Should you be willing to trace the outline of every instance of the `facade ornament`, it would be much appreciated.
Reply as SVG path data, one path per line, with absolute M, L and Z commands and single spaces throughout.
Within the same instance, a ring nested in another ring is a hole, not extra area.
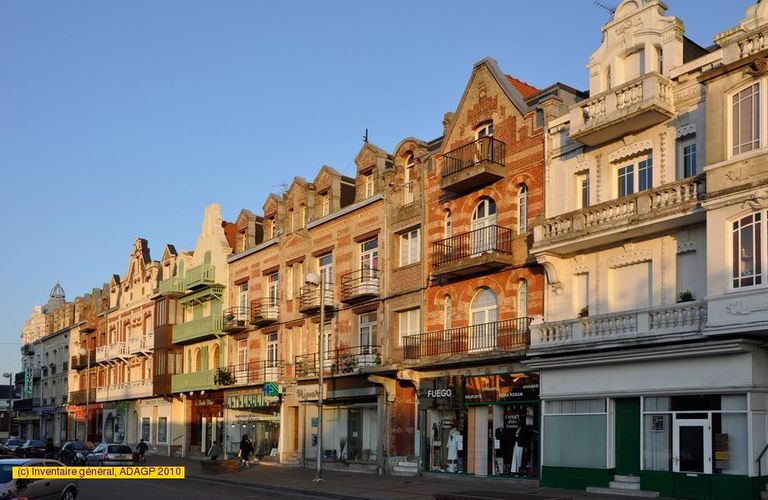
M 768 58 L 760 58 L 762 59 L 757 59 L 747 66 L 745 73 L 750 76 L 754 77 L 758 77 L 764 75 L 768 69 Z
M 576 275 L 588 274 L 589 270 L 587 265 L 585 264 L 578 264 L 574 266 L 573 270 L 573 274 Z
M 749 208 L 753 210 L 757 210 L 762 209 L 768 207 L 768 189 L 761 189 L 753 193 L 747 200 L 742 203 L 742 208 Z
M 749 303 L 740 300 L 740 301 L 733 302 L 726 306 L 726 311 L 732 315 L 739 316 L 748 315 L 755 312 L 768 311 L 768 302 L 760 303 Z
M 677 249 L 676 254 L 682 254 L 696 252 L 696 245 L 694 241 L 677 241 Z
M 612 258 L 608 262 L 608 268 L 613 269 L 630 266 L 638 263 L 649 262 L 652 260 L 652 253 L 648 250 L 629 251 Z
M 653 146 L 653 142 L 650 140 L 641 141 L 635 142 L 627 146 L 621 148 L 615 151 L 608 156 L 608 160 L 612 163 L 629 157 L 635 156 L 646 151 L 652 150 Z
M 602 154 L 596 154 L 595 157 L 595 200 L 598 204 L 601 200 L 600 192 L 601 194 L 601 162 Z
M 745 178 L 741 165 L 732 168 L 724 173 L 724 175 L 728 180 L 733 181 L 739 181 Z
M 696 134 L 696 124 L 689 124 L 679 127 L 676 131 L 675 138 L 678 139 L 692 135 Z
M 666 158 L 666 145 L 665 140 L 667 132 L 662 130 L 659 135 L 659 140 L 660 162 L 659 160 L 660 180 L 661 184 L 666 184 L 666 170 L 665 166 Z

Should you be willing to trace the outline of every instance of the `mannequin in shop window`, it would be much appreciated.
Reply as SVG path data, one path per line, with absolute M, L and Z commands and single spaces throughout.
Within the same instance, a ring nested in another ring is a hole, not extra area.
M 448 454 L 447 458 L 448 462 L 448 472 L 461 472 L 459 452 L 463 450 L 463 438 L 460 432 L 457 428 L 453 427 L 449 433 L 447 446 L 448 450 Z
M 512 453 L 512 460 L 510 468 L 510 473 L 515 474 L 525 473 L 530 467 L 529 463 L 531 458 L 530 453 L 530 447 L 533 434 L 532 417 L 524 417 L 520 425 L 515 432 L 514 445 Z

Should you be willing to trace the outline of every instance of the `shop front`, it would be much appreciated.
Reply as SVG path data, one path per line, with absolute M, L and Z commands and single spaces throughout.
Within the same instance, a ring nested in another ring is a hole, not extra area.
M 102 434 L 106 443 L 126 444 L 127 430 L 127 423 L 128 403 L 125 401 L 107 402 L 103 403 Z
M 171 438 L 171 403 L 163 398 L 151 398 L 153 399 L 131 401 L 128 408 L 128 444 L 135 447 L 142 438 L 147 445 L 149 454 L 155 454 L 168 455 Z
M 206 455 L 209 448 L 214 440 L 220 443 L 224 443 L 224 391 L 214 391 L 188 397 L 189 409 L 187 415 L 189 415 L 188 426 L 188 437 L 189 453 L 193 455 Z
M 247 435 L 253 445 L 257 458 L 277 461 L 279 456 L 280 418 L 280 412 L 281 390 L 277 383 L 235 391 L 226 391 L 224 396 L 226 431 L 226 453 L 233 456 L 237 455 L 242 437 Z
M 766 456 L 759 456 L 766 445 L 768 393 L 751 389 L 764 386 L 763 374 L 747 351 L 728 355 L 669 359 L 650 359 L 630 365 L 579 366 L 543 369 L 543 465 L 542 485 L 578 489 L 589 487 L 608 487 L 615 475 L 640 477 L 640 489 L 671 497 L 697 499 L 726 498 L 755 498 L 765 485 Z
M 323 412 L 323 427 L 322 438 L 323 460 L 350 463 L 376 464 L 379 458 L 379 422 L 378 401 L 380 389 L 365 379 L 349 377 L 326 381 Z M 303 443 L 302 454 L 305 461 L 314 460 L 317 456 L 319 424 L 317 402 L 317 385 L 297 385 L 297 398 L 303 425 Z

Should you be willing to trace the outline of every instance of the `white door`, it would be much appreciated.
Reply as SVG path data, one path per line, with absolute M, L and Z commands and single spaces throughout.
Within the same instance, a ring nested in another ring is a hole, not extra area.
M 497 221 L 497 210 L 495 202 L 489 198 L 483 198 L 476 207 L 472 215 L 471 230 L 471 238 L 470 243 L 472 256 L 477 256 L 484 252 L 493 250 L 496 246 L 496 235 L 495 228 Z
M 238 299 L 238 307 L 239 307 L 236 319 L 241 320 L 247 320 L 248 312 L 248 283 L 240 284 Z
M 475 296 L 471 305 L 471 324 L 467 350 L 471 352 L 476 351 L 488 350 L 496 347 L 496 335 L 498 312 L 498 307 L 496 294 L 490 288 L 482 288 Z
M 265 381 L 274 381 L 278 380 L 279 370 L 279 354 L 278 333 L 271 333 L 267 335 L 267 364 L 265 372 Z
M 238 383 L 246 383 L 248 376 L 248 364 L 247 354 L 248 350 L 247 345 L 247 339 L 238 340 L 237 365 L 234 374 Z
M 333 259 L 332 254 L 328 254 L 319 258 L 318 262 L 319 272 L 323 278 L 325 285 L 325 305 L 328 306 L 333 303 L 333 296 L 332 292 L 333 288 Z
M 378 245 L 377 238 L 361 243 L 360 278 L 360 293 L 376 293 L 378 289 L 378 268 L 379 262 Z
M 268 276 L 267 297 L 268 301 L 267 308 L 267 313 L 266 317 L 271 318 L 277 318 L 277 311 L 279 295 L 279 282 L 278 273 L 274 273 Z
M 681 418 L 675 414 L 673 428 L 673 472 L 703 473 L 712 474 L 712 444 L 711 417 L 692 419 Z

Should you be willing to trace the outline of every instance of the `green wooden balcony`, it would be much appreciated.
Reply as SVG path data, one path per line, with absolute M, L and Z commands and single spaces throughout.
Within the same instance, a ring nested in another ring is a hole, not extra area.
M 181 344 L 208 339 L 222 333 L 223 323 L 223 318 L 221 314 L 214 314 L 214 315 L 178 324 L 174 326 L 172 336 L 172 342 L 175 344 Z
M 162 295 L 181 295 L 185 293 L 185 288 L 183 279 L 179 277 L 173 277 L 159 282 L 159 287 L 158 292 Z
M 203 371 L 181 374 L 172 375 L 172 392 L 176 393 L 215 389 L 215 370 L 203 370 Z
M 186 289 L 194 289 L 215 284 L 215 267 L 210 264 L 203 264 L 191 268 L 187 271 L 184 282 Z

